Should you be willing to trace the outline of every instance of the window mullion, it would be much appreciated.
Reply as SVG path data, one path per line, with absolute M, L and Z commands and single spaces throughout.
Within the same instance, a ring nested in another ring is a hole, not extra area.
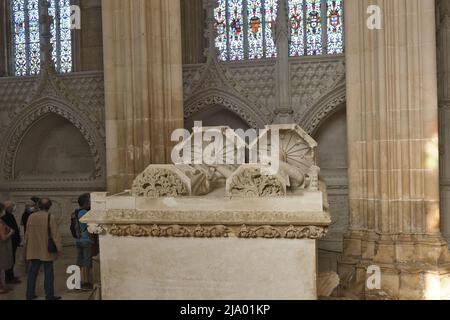
M 26 75 L 31 75 L 31 60 L 30 35 L 30 31 L 29 18 L 30 20 L 29 13 L 29 0 L 24 0 L 24 21 L 25 45 L 26 65 Z
M 328 21 L 327 12 L 327 0 L 321 0 L 322 4 L 321 3 L 322 18 L 322 22 L 321 20 L 322 26 L 322 55 L 327 55 L 328 53 L 328 34 L 327 25 L 328 27 L 327 19 Z
M 247 6 L 248 6 L 247 0 L 243 0 L 242 8 L 243 12 L 242 11 L 243 23 L 243 33 L 244 37 L 243 41 L 244 51 L 244 60 L 249 58 L 249 43 L 248 36 L 249 32 L 248 27 L 249 29 L 248 20 L 248 10 Z
M 303 30 L 304 30 L 303 34 L 304 42 L 304 49 L 303 47 L 304 52 L 304 56 L 307 56 L 308 48 L 307 34 L 308 28 L 307 12 L 306 1 L 308 0 L 302 0 L 302 6 L 303 8 L 302 12 L 304 21 L 303 26 Z
M 55 55 L 56 59 L 55 64 L 56 69 L 59 73 L 61 70 L 61 28 L 60 21 L 61 23 L 60 14 L 61 16 L 60 10 L 61 10 L 59 1 L 58 0 L 54 0 L 55 2 L 55 43 L 56 41 Z
M 264 58 L 267 58 L 267 48 L 266 29 L 267 28 L 266 21 L 266 1 L 268 0 L 261 0 L 261 17 L 262 17 L 261 21 L 262 25 L 261 24 L 262 36 L 262 54 Z
M 227 51 L 226 57 L 228 58 L 225 60 L 230 61 L 231 57 L 231 53 L 230 32 L 230 17 L 231 17 L 230 13 L 229 2 L 231 0 L 226 0 L 225 10 L 226 28 L 226 39 L 227 45 L 226 43 Z

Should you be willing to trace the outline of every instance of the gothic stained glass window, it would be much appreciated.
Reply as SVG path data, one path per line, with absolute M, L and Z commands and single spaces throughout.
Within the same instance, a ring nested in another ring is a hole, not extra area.
M 249 59 L 258 59 L 263 57 L 264 46 L 263 41 L 263 27 L 262 23 L 263 19 L 262 14 L 261 0 L 248 0 L 247 3 L 248 5 L 247 12 L 249 28 L 249 35 L 248 39 L 249 47 Z
M 229 48 L 230 46 L 229 55 L 229 60 L 242 60 L 244 57 L 244 43 L 243 20 L 243 9 L 242 0 L 228 0 L 228 8 Z
M 216 35 L 215 44 L 219 54 L 219 61 L 233 61 L 247 59 L 276 58 L 277 54 L 277 47 L 274 37 L 279 7 L 279 1 L 286 1 L 286 8 L 288 16 L 289 40 L 289 53 L 290 57 L 305 56 L 311 56 L 327 54 L 331 55 L 342 54 L 344 50 L 344 0 L 217 0 L 217 5 L 214 10 L 215 28 Z
M 39 30 L 40 26 L 39 21 L 39 0 L 11 0 L 11 4 L 12 20 L 14 33 L 12 39 L 13 46 L 14 74 L 18 76 L 35 75 L 39 73 L 40 69 L 40 37 Z M 56 68 L 61 73 L 72 72 L 72 38 L 70 26 L 71 24 L 71 15 L 70 0 L 51 0 L 49 12 L 54 19 L 53 23 L 51 27 L 53 51 L 52 53 Z
M 307 55 L 318 55 L 322 54 L 322 21 L 321 0 L 306 0 L 306 17 L 307 15 L 306 24 L 306 35 Z
M 290 56 L 300 56 L 304 55 L 304 21 L 303 0 L 290 0 L 289 3 L 289 10 L 290 44 Z
M 224 61 L 233 61 L 247 59 L 271 58 L 276 57 L 276 47 L 274 39 L 274 30 L 277 17 L 278 5 L 278 0 L 217 0 L 217 5 L 214 11 L 214 26 L 216 34 L 215 41 L 215 45 L 219 53 L 219 60 Z
M 219 60 L 225 61 L 228 59 L 227 44 L 227 35 L 226 12 L 226 0 L 218 0 L 218 6 L 214 10 L 215 28 L 216 32 L 215 45 L 218 50 L 219 54 Z
M 343 54 L 343 0 L 327 0 L 327 23 L 328 49 L 328 54 Z
M 275 41 L 273 36 L 275 31 L 275 26 L 277 18 L 278 2 L 277 0 L 265 0 L 265 36 L 266 42 L 265 40 L 266 50 L 266 58 L 271 58 L 276 57 L 277 52 L 276 47 Z

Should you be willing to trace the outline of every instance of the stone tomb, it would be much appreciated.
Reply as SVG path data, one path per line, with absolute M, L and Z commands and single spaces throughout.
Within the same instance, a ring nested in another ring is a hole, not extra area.
M 293 147 L 284 143 L 280 144 L 280 171 L 270 176 L 262 172 L 262 166 L 257 164 L 245 164 L 240 166 L 172 165 L 152 165 L 136 178 L 132 190 L 110 197 L 105 193 L 92 193 L 92 211 L 82 219 L 88 223 L 91 232 L 100 234 L 102 295 L 103 299 L 186 299 L 190 300 L 249 299 L 261 300 L 272 299 L 312 300 L 317 299 L 317 240 L 324 236 L 331 221 L 329 213 L 325 186 L 318 178 L 318 168 L 315 162 L 315 145 L 298 126 L 275 126 L 282 136 L 288 135 L 289 139 L 282 140 L 291 143 L 302 152 L 296 155 L 289 154 Z

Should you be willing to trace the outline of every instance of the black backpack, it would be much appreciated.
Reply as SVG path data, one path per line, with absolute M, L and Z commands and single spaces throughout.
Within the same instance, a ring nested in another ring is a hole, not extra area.
M 82 233 L 78 217 L 78 215 L 80 211 L 80 209 L 76 209 L 72 214 L 71 217 L 70 230 L 73 237 L 73 238 L 78 239 L 80 239 L 82 235 Z

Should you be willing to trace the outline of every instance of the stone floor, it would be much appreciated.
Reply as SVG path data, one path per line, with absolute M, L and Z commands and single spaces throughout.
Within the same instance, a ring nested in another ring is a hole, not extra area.
M 76 248 L 73 246 L 69 247 L 65 247 L 63 257 L 58 260 L 54 265 L 55 277 L 55 294 L 62 297 L 65 300 L 87 300 L 91 298 L 92 294 L 91 292 L 72 291 L 67 289 L 66 282 L 69 275 L 66 272 L 67 268 L 75 263 L 76 259 Z M 17 276 L 22 280 L 21 284 L 10 286 L 13 290 L 13 291 L 5 295 L 0 295 L 0 300 L 24 300 L 26 291 L 26 279 L 24 262 L 20 259 L 23 250 L 19 249 L 17 254 L 18 260 L 15 271 Z M 43 282 L 44 282 L 43 273 L 43 268 L 42 268 L 36 284 L 36 294 L 40 297 L 36 300 L 44 300 L 45 296 Z

